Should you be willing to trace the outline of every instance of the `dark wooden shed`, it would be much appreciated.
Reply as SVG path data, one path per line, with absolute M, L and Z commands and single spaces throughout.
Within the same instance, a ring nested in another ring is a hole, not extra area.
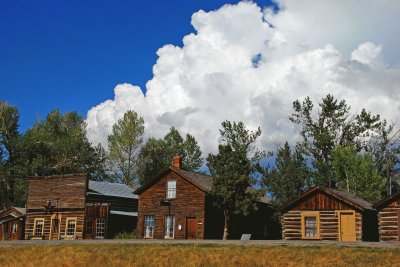
M 379 231 L 379 236 L 381 241 L 400 241 L 400 192 L 395 194 L 390 195 L 380 201 L 374 205 L 375 209 L 378 211 Z
M 282 238 L 286 240 L 323 240 L 346 241 L 360 241 L 364 240 L 373 241 L 377 241 L 377 225 L 376 212 L 370 203 L 349 193 L 320 186 L 316 186 L 308 190 L 284 205 L 280 208 L 282 229 Z
M 26 214 L 25 208 L 12 207 L 7 209 L 0 212 L 0 240 L 21 240 L 24 238 L 25 216 L 25 212 Z

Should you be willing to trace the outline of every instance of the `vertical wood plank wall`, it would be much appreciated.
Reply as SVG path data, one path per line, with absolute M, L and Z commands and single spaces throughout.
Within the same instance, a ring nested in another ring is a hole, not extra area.
M 380 240 L 385 241 L 399 241 L 399 223 L 400 203 L 399 199 L 392 202 L 378 212 L 379 228 Z
M 306 200 L 285 213 L 281 215 L 282 233 L 282 238 L 288 240 L 302 240 L 301 225 L 301 213 L 306 211 L 315 212 L 319 212 L 320 216 L 320 240 L 339 240 L 339 226 L 338 217 L 336 211 L 341 210 L 354 210 L 354 209 L 326 194 L 320 193 L 316 193 Z M 356 241 L 362 241 L 362 214 L 355 210 L 356 228 Z

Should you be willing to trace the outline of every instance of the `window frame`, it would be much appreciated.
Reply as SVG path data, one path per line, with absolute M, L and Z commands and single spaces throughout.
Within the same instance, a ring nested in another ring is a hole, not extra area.
M 33 236 L 43 236 L 45 223 L 45 218 L 35 218 L 34 221 Z M 36 234 L 37 224 L 38 221 L 42 221 L 42 227 L 41 234 L 39 235 Z
M 95 230 L 93 234 L 94 234 L 94 238 L 97 239 L 105 239 L 106 237 L 106 219 L 104 218 L 96 218 L 95 221 Z M 103 234 L 102 236 L 98 236 L 98 228 L 102 229 Z M 99 224 L 104 226 L 103 228 L 99 227 L 98 226 L 98 222 Z M 102 222 L 100 222 L 98 221 L 102 220 Z
M 175 216 L 171 215 L 167 215 L 166 217 L 165 215 L 164 224 L 164 239 L 174 239 L 175 235 Z M 172 224 L 172 236 L 167 236 L 167 221 L 170 216 L 173 219 Z
M 143 237 L 149 239 L 150 239 L 154 238 L 154 234 L 155 222 L 155 216 L 153 215 L 145 215 L 144 218 L 144 230 Z M 151 216 L 153 220 L 152 221 L 153 223 L 151 231 L 151 236 L 146 236 L 147 225 L 146 224 L 147 221 L 146 218 L 150 218 Z
M 67 237 L 71 237 L 76 236 L 77 219 L 77 218 L 78 217 L 68 217 L 66 218 L 65 231 L 65 236 Z M 68 235 L 68 225 L 69 221 L 72 221 L 73 220 L 75 221 L 74 230 L 74 234 L 72 235 Z
M 301 215 L 301 231 L 302 239 L 307 239 L 316 240 L 320 239 L 320 213 L 318 212 L 302 212 Z M 305 225 L 307 216 L 308 217 L 315 217 L 316 221 L 316 236 L 310 237 L 311 236 L 306 236 L 306 225 Z
M 12 226 L 12 234 L 16 234 L 18 231 L 18 225 L 15 221 Z
M 176 179 L 169 179 L 167 180 L 166 189 L 166 199 L 174 199 L 176 198 L 176 194 L 177 192 L 176 193 L 177 186 L 176 188 L 177 183 Z M 171 186 L 171 191 L 169 186 L 170 182 L 174 182 L 175 183 L 175 187 L 173 189 Z M 174 194 L 171 198 L 169 195 L 170 192 L 174 192 Z

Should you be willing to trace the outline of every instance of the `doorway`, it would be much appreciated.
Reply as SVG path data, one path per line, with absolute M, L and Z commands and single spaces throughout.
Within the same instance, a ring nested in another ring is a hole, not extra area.
M 356 240 L 356 229 L 355 216 L 355 212 L 353 211 L 341 211 L 337 214 L 339 214 L 339 239 L 340 241 L 351 242 L 355 242 Z
M 187 217 L 189 218 L 186 218 L 186 239 L 196 239 L 197 237 L 197 227 L 196 218 L 191 217 Z

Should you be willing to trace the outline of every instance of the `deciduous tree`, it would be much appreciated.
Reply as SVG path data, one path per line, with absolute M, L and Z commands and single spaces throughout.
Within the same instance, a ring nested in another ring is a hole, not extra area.
M 108 136 L 108 140 L 109 158 L 113 167 L 114 172 L 117 179 L 120 182 L 134 187 L 137 185 L 136 166 L 138 153 L 143 142 L 144 126 L 144 120 L 135 112 L 130 110 L 126 112 L 122 118 L 112 127 L 112 134 Z

